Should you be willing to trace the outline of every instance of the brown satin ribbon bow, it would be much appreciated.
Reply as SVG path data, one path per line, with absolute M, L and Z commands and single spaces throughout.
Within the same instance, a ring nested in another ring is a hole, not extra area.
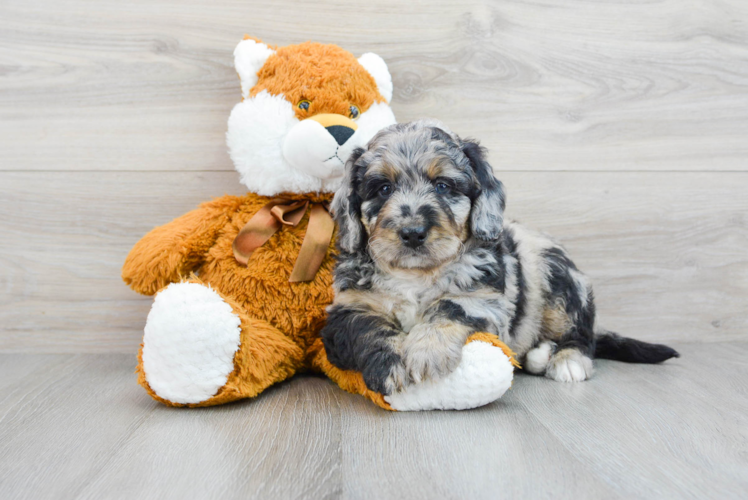
M 308 200 L 295 201 L 282 199 L 274 199 L 261 208 L 245 225 L 240 231 L 233 242 L 233 252 L 236 259 L 241 265 L 246 265 L 253 252 L 267 241 L 285 225 L 293 227 L 297 226 L 300 222 L 310 205 Z M 327 252 L 334 231 L 334 223 L 329 213 L 327 204 L 317 203 L 311 203 L 309 222 L 301 248 L 288 282 L 303 282 L 313 280 Z

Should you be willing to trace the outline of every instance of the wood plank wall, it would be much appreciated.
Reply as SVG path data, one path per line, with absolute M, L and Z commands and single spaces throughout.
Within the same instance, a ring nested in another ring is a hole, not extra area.
M 509 191 L 508 215 L 557 236 L 595 282 L 602 325 L 643 339 L 669 341 L 748 340 L 748 3 L 742 0 L 468 1 L 303 2 L 281 1 L 204 2 L 39 0 L 3 2 L 0 8 L 0 351 L 69 352 L 131 352 L 137 349 L 150 302 L 122 284 L 118 271 L 129 249 L 144 233 L 214 196 L 243 192 L 223 144 L 227 117 L 240 95 L 231 52 L 245 32 L 278 46 L 309 40 L 339 44 L 357 55 L 372 50 L 387 60 L 395 85 L 393 108 L 400 122 L 426 116 L 441 119 L 461 135 L 478 138 L 490 149 L 492 163 Z

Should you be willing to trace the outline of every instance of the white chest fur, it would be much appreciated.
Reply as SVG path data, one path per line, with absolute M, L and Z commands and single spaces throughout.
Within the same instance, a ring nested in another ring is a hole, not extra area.
M 394 316 L 400 324 L 402 329 L 407 333 L 417 324 L 423 321 L 423 316 L 429 308 L 445 294 L 446 289 L 443 279 L 438 279 L 432 275 L 407 271 L 397 271 L 391 274 L 379 276 L 374 280 L 374 284 L 382 298 L 382 303 L 386 312 Z
M 488 252 L 471 252 L 463 255 L 454 262 L 434 273 L 426 273 L 414 270 L 391 270 L 387 273 L 379 273 L 374 277 L 373 284 L 381 300 L 383 312 L 396 318 L 406 333 L 425 320 L 424 316 L 441 300 L 448 299 L 461 307 L 467 315 L 486 320 L 488 331 L 503 337 L 508 332 L 509 322 L 514 311 L 512 300 L 517 292 L 516 279 L 514 275 L 514 262 L 507 263 L 511 272 L 506 281 L 506 292 L 488 287 L 481 286 L 477 282 L 482 276 L 481 267 L 498 265 L 493 255 Z

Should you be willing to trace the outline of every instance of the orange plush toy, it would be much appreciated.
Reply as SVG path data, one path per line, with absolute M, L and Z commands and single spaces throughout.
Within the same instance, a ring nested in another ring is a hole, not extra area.
M 334 226 L 327 207 L 342 180 L 345 161 L 354 148 L 364 146 L 375 133 L 396 121 L 388 104 L 392 95 L 392 83 L 385 62 L 372 52 L 357 58 L 337 46 L 310 43 L 274 49 L 248 36 L 235 49 L 235 66 L 240 78 L 243 99 L 232 111 L 228 125 L 227 142 L 233 162 L 249 192 L 243 196 L 222 196 L 150 232 L 134 246 L 125 263 L 121 276 L 136 292 L 156 296 L 147 320 L 137 371 L 140 383 L 154 399 L 173 406 L 208 406 L 255 396 L 269 386 L 305 369 L 324 372 L 346 390 L 362 394 L 387 409 L 418 409 L 480 406 L 501 396 L 511 382 L 511 353 L 494 337 L 478 333 L 466 347 L 463 362 L 449 378 L 430 387 L 414 387 L 414 395 L 400 394 L 387 397 L 368 391 L 359 373 L 340 371 L 328 362 L 318 335 L 333 297 L 332 283 Z M 463 392 L 465 382 L 475 389 L 468 402 L 445 403 L 444 394 Z

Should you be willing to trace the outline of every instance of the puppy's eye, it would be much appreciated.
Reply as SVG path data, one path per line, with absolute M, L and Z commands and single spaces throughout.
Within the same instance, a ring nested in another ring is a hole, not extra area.
M 304 100 L 299 101 L 297 105 L 298 108 L 304 111 L 308 111 L 310 107 L 311 103 L 309 100 L 304 99 Z
M 382 186 L 378 189 L 378 194 L 383 197 L 387 197 L 391 195 L 392 193 L 392 187 L 390 184 L 386 184 Z
M 356 119 L 360 115 L 360 111 L 358 107 L 353 105 L 349 108 L 350 117 L 353 119 Z
M 440 181 L 435 184 L 435 191 L 439 194 L 445 194 L 450 191 L 450 187 L 447 183 Z

